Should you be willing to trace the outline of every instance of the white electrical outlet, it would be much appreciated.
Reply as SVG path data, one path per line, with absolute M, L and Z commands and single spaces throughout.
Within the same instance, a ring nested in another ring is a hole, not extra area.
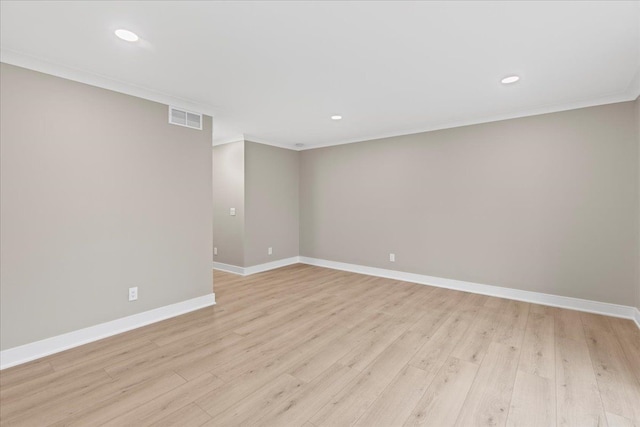
M 214 247 L 214 255 L 218 255 L 217 247 Z
M 235 216 L 236 214 L 236 208 L 230 208 L 230 216 Z
M 138 287 L 133 287 L 129 288 L 129 301 L 134 301 L 138 299 Z
M 391 262 L 395 262 L 395 255 L 394 253 L 390 253 L 389 256 L 389 261 Z
M 272 255 L 273 253 L 273 249 L 274 248 L 270 247 L 268 249 L 268 255 Z

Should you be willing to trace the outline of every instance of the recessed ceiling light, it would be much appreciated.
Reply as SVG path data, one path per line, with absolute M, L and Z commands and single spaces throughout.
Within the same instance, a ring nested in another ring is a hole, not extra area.
M 342 118 L 342 116 L 340 115 L 332 115 L 331 118 L 333 120 L 341 120 Z
M 115 35 L 121 39 L 130 42 L 135 42 L 139 40 L 139 36 L 134 33 L 128 30 L 124 29 L 119 29 L 115 31 Z
M 511 84 L 517 82 L 520 78 L 520 77 L 516 75 L 512 75 L 510 76 L 504 77 L 501 81 L 502 84 Z

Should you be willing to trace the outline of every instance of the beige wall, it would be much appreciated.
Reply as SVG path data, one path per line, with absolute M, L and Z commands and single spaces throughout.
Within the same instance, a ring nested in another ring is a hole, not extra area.
M 637 140 L 638 158 L 638 169 L 637 174 L 638 184 L 638 203 L 639 201 L 638 210 L 637 220 L 638 226 L 638 256 L 637 261 L 638 265 L 637 272 L 637 293 L 636 306 L 640 311 L 640 97 L 638 97 L 635 102 L 636 139 Z
M 244 170 L 244 141 L 236 142 L 213 147 L 213 243 L 217 250 L 217 255 L 213 256 L 213 261 L 238 266 L 244 266 L 244 238 L 245 216 L 245 200 L 244 187 L 245 183 Z M 236 208 L 236 216 L 230 216 L 230 208 Z
M 623 103 L 339 146 L 303 151 L 300 159 L 301 255 L 318 258 L 527 290 L 627 305 L 636 298 L 639 235 L 636 231 L 639 212 L 638 167 L 638 148 L 633 102 Z M 388 262 L 391 251 L 396 254 L 397 263 Z
M 212 293 L 211 254 L 211 119 L 206 117 L 203 131 L 168 125 L 167 106 L 12 66 L 2 64 L 0 75 L 1 106 L 0 127 L 1 186 L 0 193 L 0 315 L 1 349 L 5 349 L 207 294 Z M 128 302 L 128 289 L 132 286 L 139 286 L 139 301 Z
M 214 227 L 213 239 L 219 255 L 214 255 L 214 261 L 239 267 L 249 267 L 299 255 L 299 217 L 298 188 L 299 152 L 246 141 L 241 141 L 213 147 Z M 230 207 L 236 207 L 236 216 L 229 216 Z M 273 255 L 268 255 L 268 247 L 273 247 Z
M 245 236 L 245 266 L 251 266 L 299 255 L 299 205 L 298 201 L 299 161 L 299 153 L 295 151 L 246 141 L 245 146 L 245 189 L 246 211 Z M 268 247 L 273 247 L 273 255 L 268 255 Z

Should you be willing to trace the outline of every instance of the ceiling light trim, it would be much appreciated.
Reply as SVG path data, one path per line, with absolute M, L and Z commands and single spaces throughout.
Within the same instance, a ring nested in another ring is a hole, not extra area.
M 127 42 L 132 43 L 138 42 L 141 38 L 134 32 L 123 28 L 119 28 L 114 31 L 114 34 L 120 39 Z
M 500 82 L 504 85 L 511 85 L 516 83 L 520 81 L 521 77 L 520 76 L 515 74 L 510 74 L 512 75 L 507 75 L 500 80 Z

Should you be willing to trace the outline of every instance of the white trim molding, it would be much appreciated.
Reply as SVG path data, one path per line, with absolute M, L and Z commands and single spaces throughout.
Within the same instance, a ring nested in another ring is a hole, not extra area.
M 305 146 L 296 150 L 301 151 L 347 144 L 372 141 L 374 140 L 405 136 L 435 131 L 489 123 L 513 119 L 523 118 L 546 114 L 568 111 L 585 108 L 631 101 L 635 100 L 640 94 L 640 69 L 625 90 L 606 95 L 595 99 L 577 100 L 572 102 L 560 104 L 541 105 L 517 112 L 512 112 L 479 118 L 436 123 L 414 128 L 410 128 L 389 132 L 381 132 L 351 139 L 336 140 L 328 142 L 312 143 L 305 144 Z M 255 142 L 266 143 L 257 140 Z
M 132 84 L 109 77 L 83 70 L 70 67 L 6 49 L 1 49 L 0 54 L 0 62 L 32 70 L 97 87 L 167 105 L 171 105 L 192 111 L 196 111 L 214 117 L 214 107 L 191 100 L 161 92 L 157 90 Z
M 297 147 L 295 144 L 281 143 L 273 141 L 268 141 L 264 139 L 254 136 L 249 135 L 245 135 L 245 141 L 250 142 L 277 147 L 294 151 L 300 151 L 304 150 L 304 146 L 302 147 Z
M 213 138 L 212 146 L 214 147 L 222 145 L 224 145 L 237 142 L 245 142 L 244 135 L 237 135 L 228 138 L 216 140 L 217 139 Z M 214 133 L 215 135 L 215 130 Z
M 271 270 L 295 264 L 300 263 L 300 257 L 296 256 L 279 260 L 248 267 L 243 267 L 227 264 L 216 262 L 212 264 L 214 269 L 231 273 L 246 276 Z
M 228 264 L 217 262 L 213 262 L 213 269 L 223 271 L 234 274 L 241 275 L 245 276 L 244 269 L 244 268 L 239 266 Z
M 215 299 L 215 293 L 172 304 L 85 328 L 20 346 L 0 351 L 0 370 L 21 364 L 69 349 L 154 323 L 216 304 Z
M 300 256 L 300 263 L 385 278 L 444 288 L 485 295 L 556 307 L 629 319 L 633 319 L 640 329 L 640 312 L 634 307 L 569 297 L 522 290 L 488 285 L 405 272 L 333 261 Z
M 248 267 L 245 267 L 245 275 L 250 275 L 267 271 L 291 265 L 299 263 L 299 256 L 294 256 L 296 257 L 287 258 L 266 263 Z

